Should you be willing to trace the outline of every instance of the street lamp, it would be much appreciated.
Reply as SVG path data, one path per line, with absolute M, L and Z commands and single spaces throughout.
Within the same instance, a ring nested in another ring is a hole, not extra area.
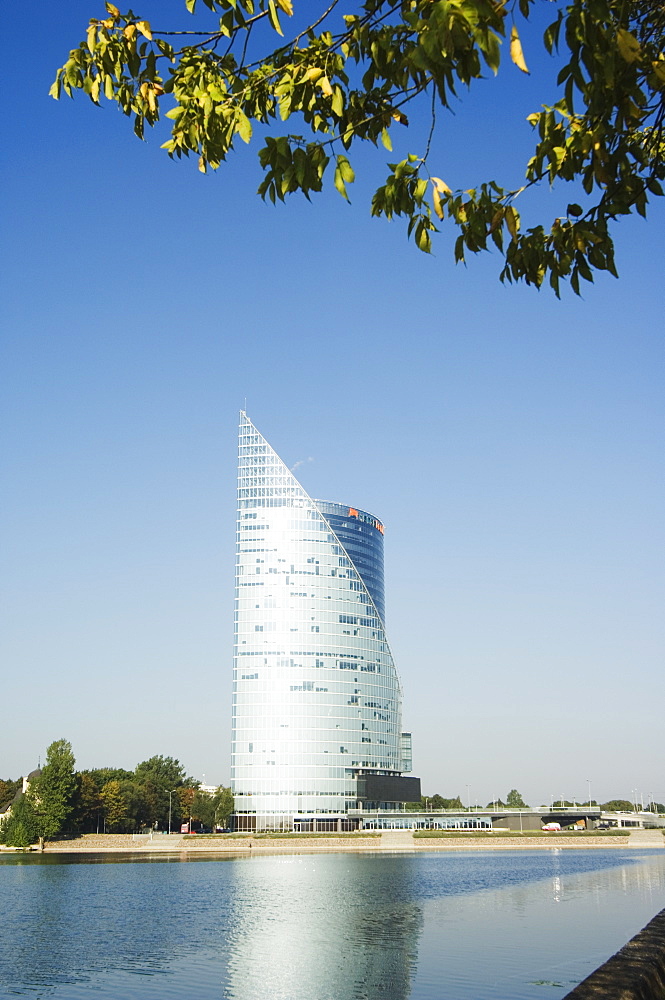
M 588 803 L 590 809 L 591 807 L 591 783 L 590 779 L 587 778 L 588 792 Z
M 470 785 L 468 784 L 466 785 L 467 791 L 467 809 L 469 812 L 471 808 L 470 803 Z

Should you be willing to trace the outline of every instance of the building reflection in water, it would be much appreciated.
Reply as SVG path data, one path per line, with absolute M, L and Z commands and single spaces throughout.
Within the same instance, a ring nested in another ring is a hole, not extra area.
M 299 996 L 321 1000 L 403 1000 L 409 997 L 417 964 L 418 942 L 422 927 L 422 908 L 414 883 L 417 868 L 405 863 L 405 857 L 370 858 L 362 855 L 341 855 L 317 857 L 303 856 L 253 858 L 251 862 L 235 866 L 229 924 L 232 929 L 229 945 L 225 997 L 235 1000 L 252 1000 L 269 994 L 272 1000 L 296 1000 Z

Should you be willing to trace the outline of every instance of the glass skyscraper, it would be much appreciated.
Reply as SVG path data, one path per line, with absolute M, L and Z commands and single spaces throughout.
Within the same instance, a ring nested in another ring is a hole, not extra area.
M 399 777 L 407 768 L 401 729 L 401 693 L 399 680 L 384 629 L 383 525 L 374 515 L 347 505 L 312 500 L 243 411 L 240 421 L 239 445 L 232 757 L 231 783 L 235 799 L 235 821 L 237 829 L 349 829 L 357 825 L 351 814 L 364 809 L 395 809 L 398 803 L 420 797 L 418 780 Z

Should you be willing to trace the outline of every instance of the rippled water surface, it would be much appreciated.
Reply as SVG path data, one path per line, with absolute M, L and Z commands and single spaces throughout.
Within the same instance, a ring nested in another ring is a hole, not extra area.
M 205 1000 L 531 1000 L 561 997 L 665 907 L 665 852 L 555 851 L 446 854 L 334 854 L 215 859 L 50 856 L 0 857 L 0 995 L 67 1000 L 167 1000 L 171 997 Z

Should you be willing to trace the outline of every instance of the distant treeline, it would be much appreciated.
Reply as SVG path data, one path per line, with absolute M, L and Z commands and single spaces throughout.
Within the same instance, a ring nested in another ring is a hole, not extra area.
M 22 780 L 0 779 L 0 842 L 20 846 L 34 842 L 41 836 L 47 839 L 66 833 L 133 832 L 143 829 L 179 829 L 181 824 L 192 820 L 192 829 L 226 827 L 234 806 L 230 789 L 220 786 L 212 796 L 200 790 L 200 783 L 187 774 L 178 760 L 158 755 L 138 764 L 133 771 L 116 768 L 100 768 L 77 771 L 71 745 L 65 740 L 59 740 L 49 746 L 44 769 L 32 773 L 26 794 L 22 793 Z

